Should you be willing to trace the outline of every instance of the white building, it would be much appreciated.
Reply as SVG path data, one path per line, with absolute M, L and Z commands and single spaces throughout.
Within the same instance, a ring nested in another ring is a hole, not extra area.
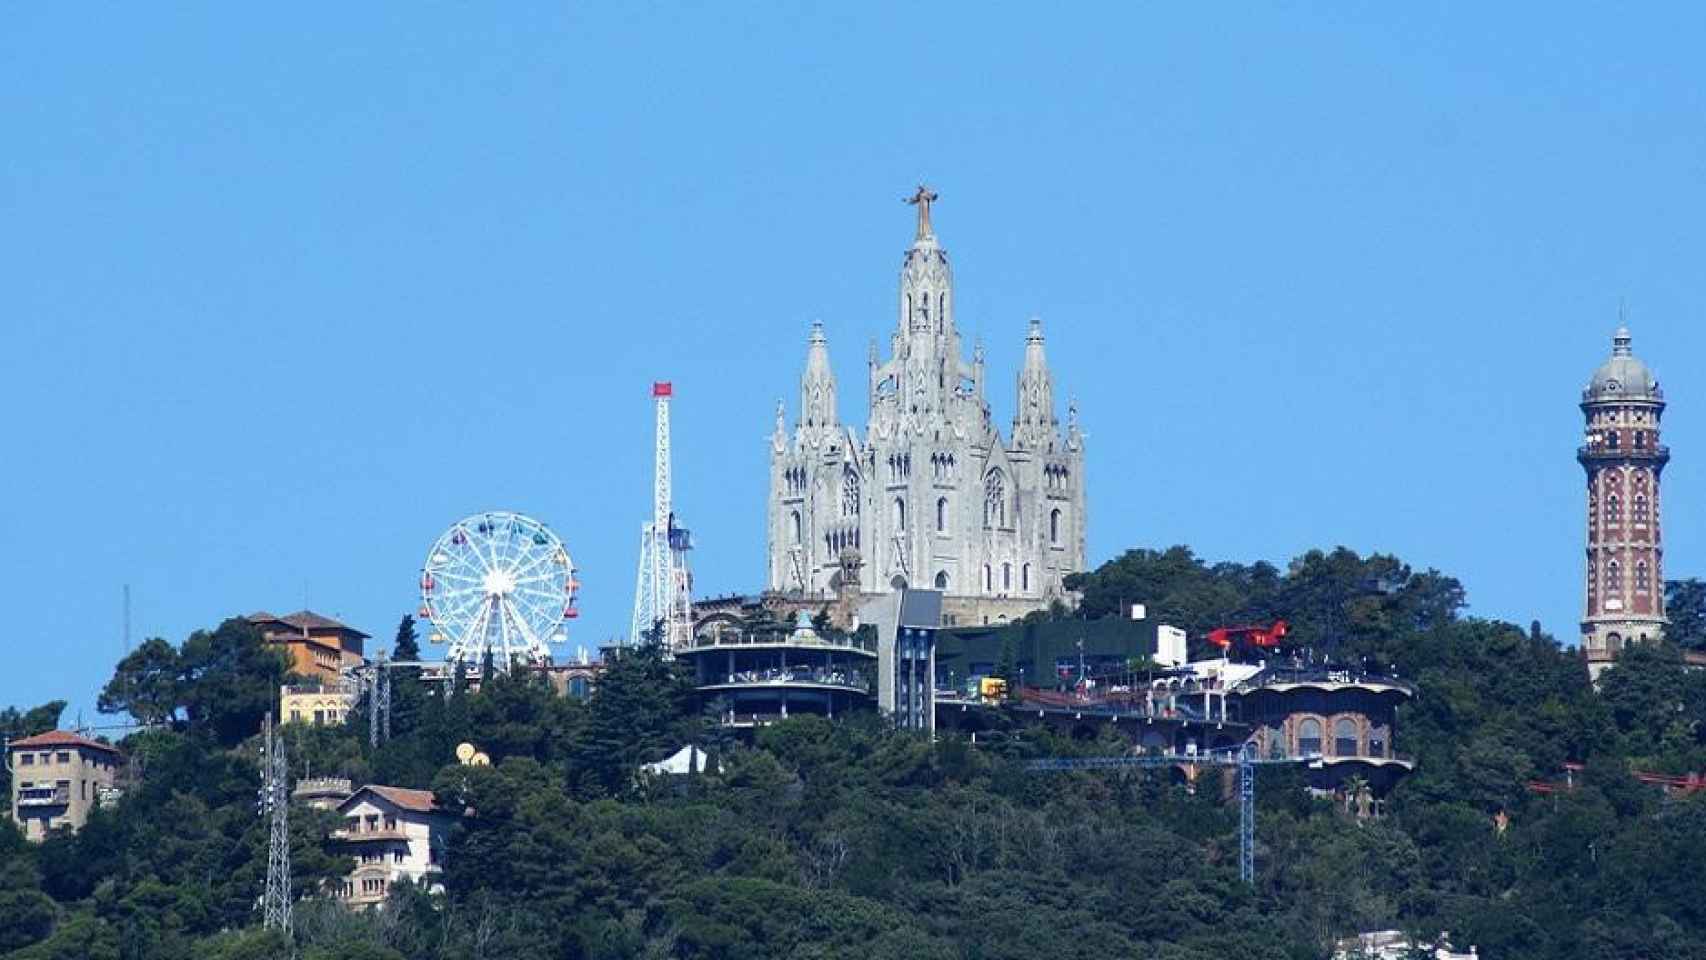
M 909 586 L 942 591 L 947 622 L 988 623 L 1017 617 L 1067 596 L 1062 580 L 1087 566 L 1083 438 L 1072 405 L 1064 428 L 1058 419 L 1040 322 L 1031 320 L 1017 383 L 1016 414 L 1008 440 L 995 425 L 985 395 L 987 375 L 981 343 L 966 363 L 955 323 L 955 299 L 948 257 L 933 231 L 929 209 L 935 195 L 920 187 L 916 239 L 904 256 L 890 358 L 881 362 L 873 341 L 868 366 L 869 418 L 863 439 L 837 418 L 835 380 L 821 323 L 811 329 L 797 423 L 790 434 L 780 403 L 771 440 L 767 589 L 801 599 L 830 599 L 851 590 L 870 596 Z
M 346 827 L 333 835 L 358 862 L 340 890 L 340 897 L 349 905 L 363 907 L 383 902 L 392 884 L 405 878 L 429 890 L 437 885 L 434 876 L 442 870 L 442 852 L 452 817 L 435 809 L 433 792 L 369 784 L 360 788 L 338 805 L 338 811 L 345 819 Z

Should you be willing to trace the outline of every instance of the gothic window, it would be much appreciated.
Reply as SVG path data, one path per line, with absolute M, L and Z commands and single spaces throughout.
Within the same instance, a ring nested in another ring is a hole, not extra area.
M 1645 431 L 1636 431 L 1634 434 L 1634 445 L 1636 449 L 1643 449 L 1645 446 Z
M 1025 563 L 1021 569 L 1021 591 L 1026 592 L 1030 591 L 1030 563 Z
M 946 532 L 946 524 L 948 508 L 948 500 L 944 497 L 937 500 L 936 507 L 936 532 L 941 533 Z
M 1635 589 L 1637 593 L 1647 593 L 1650 587 L 1648 566 L 1645 561 L 1639 561 L 1635 569 Z
M 895 531 L 904 531 L 906 528 L 906 512 L 904 500 L 897 497 L 893 502 L 893 523 Z
M 1319 755 L 1322 751 L 1322 726 L 1319 720 L 1307 716 L 1298 723 L 1298 751 L 1301 756 Z
M 1350 718 L 1341 718 L 1335 722 L 1334 728 L 1335 736 L 1335 756 L 1344 757 L 1350 757 L 1358 755 L 1358 736 L 1355 723 Z
M 1644 494 L 1637 494 L 1634 499 L 1633 504 L 1633 519 L 1636 524 L 1645 524 L 1647 521 L 1647 500 Z
M 993 592 L 992 570 L 990 565 L 985 564 L 983 568 L 983 585 L 986 593 Z
M 1621 507 L 1619 495 L 1615 493 L 1610 493 L 1607 498 L 1607 523 L 1611 525 L 1616 525 L 1620 522 L 1621 516 Z
M 1619 434 L 1614 430 L 1608 433 L 1606 439 L 1607 445 L 1610 449 L 1615 450 L 1619 448 Z
M 934 585 L 937 590 L 946 590 L 949 582 L 948 575 L 945 571 L 939 571 L 934 578 Z
M 860 512 L 860 481 L 857 473 L 850 468 L 844 471 L 842 490 L 841 511 L 843 517 L 857 517 Z
M 1606 592 L 1613 595 L 1620 593 L 1620 564 L 1615 558 L 1606 562 Z
M 791 512 L 791 542 L 797 546 L 801 541 L 802 535 L 802 518 L 798 511 Z
M 1051 511 L 1049 523 L 1049 538 L 1051 544 L 1058 544 L 1060 533 L 1061 510 L 1057 508 Z
M 1003 591 L 1011 591 L 1011 563 L 1003 563 L 1002 568 L 1003 578 L 1002 576 L 1003 587 Z
M 945 314 L 946 310 L 945 305 L 945 300 L 946 294 L 943 292 L 938 294 L 937 311 L 937 332 L 942 332 Z
M 989 471 L 985 484 L 985 509 L 984 524 L 986 528 L 1000 528 L 1006 526 L 1006 506 L 1004 478 L 1000 469 Z

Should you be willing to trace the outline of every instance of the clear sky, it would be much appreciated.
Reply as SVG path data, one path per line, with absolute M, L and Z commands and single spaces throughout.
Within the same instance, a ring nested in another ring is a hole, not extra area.
M 697 583 L 707 593 L 761 588 L 767 435 L 778 396 L 794 411 L 809 321 L 824 321 L 842 384 L 841 410 L 862 427 L 865 344 L 887 334 L 913 212 L 898 201 L 923 179 L 941 192 L 934 223 L 955 264 L 960 326 L 988 342 L 996 422 L 1008 423 L 1027 317 L 1042 316 L 1060 399 L 1076 394 L 1087 432 L 1092 562 L 1131 547 L 1189 543 L 1208 559 L 1283 560 L 1316 545 L 1387 551 L 1461 577 L 1476 612 L 1574 634 L 1582 572 L 1579 388 L 1605 354 L 1623 300 L 1637 347 L 1667 387 L 1666 575 L 1706 575 L 1706 325 L 1706 66 L 1706 6 L 1511 4 L 824 5 L 657 5 L 228 5 L 12 6 L 0 36 L 0 598 L 12 667 L 0 672 L 0 705 L 64 697 L 87 713 L 122 646 L 122 588 L 133 589 L 133 636 L 181 637 L 239 612 L 311 607 L 385 638 L 414 604 L 425 550 L 460 515 L 513 508 L 552 524 L 584 571 L 582 643 L 623 632 L 631 603 L 639 528 L 648 511 L 652 378 L 675 381 L 677 507 L 698 534 Z

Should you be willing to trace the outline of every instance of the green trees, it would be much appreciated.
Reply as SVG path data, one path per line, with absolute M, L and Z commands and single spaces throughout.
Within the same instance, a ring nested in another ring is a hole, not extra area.
M 296 956 L 318 960 L 523 956 L 742 958 L 1001 958 L 1141 956 L 1171 960 L 1319 958 L 1334 938 L 1368 928 L 1403 928 L 1502 958 L 1706 956 L 1706 906 L 1694 895 L 1696 866 L 1706 855 L 1706 794 L 1666 793 L 1639 775 L 1706 770 L 1706 675 L 1691 671 L 1675 647 L 1633 648 L 1591 688 L 1581 659 L 1540 629 L 1462 617 L 1463 588 L 1451 577 L 1341 548 L 1306 553 L 1287 565 L 1207 563 L 1182 547 L 1132 551 L 1074 581 L 1087 595 L 1081 615 L 1122 615 L 1132 601 L 1195 634 L 1224 623 L 1289 619 L 1297 641 L 1346 661 L 1393 668 L 1420 692 L 1401 712 L 1395 749 L 1418 766 L 1388 799 L 1385 819 L 1360 821 L 1344 802 L 1307 795 L 1295 769 L 1261 771 L 1257 886 L 1237 882 L 1234 809 L 1215 788 L 1188 792 L 1156 774 L 1028 776 L 1021 765 L 1032 756 L 1119 749 L 1118 738 L 1080 741 L 1015 722 L 993 744 L 899 733 L 874 716 L 798 717 L 739 738 L 712 729 L 680 666 L 649 647 L 616 656 L 587 704 L 558 697 L 539 676 L 519 670 L 451 695 L 394 673 L 392 741 L 372 749 L 363 726 L 287 730 L 294 770 L 431 789 L 452 820 L 439 892 L 397 884 L 383 913 L 353 914 L 312 894 L 350 868 L 326 838 L 330 815 L 293 809 L 292 859 L 299 893 Z M 237 958 L 280 955 L 280 944 L 254 927 L 265 858 L 251 733 L 285 668 L 239 620 L 173 645 L 153 640 L 119 663 L 101 706 L 164 722 L 123 742 L 147 773 L 116 808 L 96 812 L 80 833 L 33 846 L 0 828 L 0 957 Z M 715 744 L 719 768 L 678 779 L 636 778 L 637 768 L 688 743 Z M 61 703 L 0 713 L 0 727 L 17 736 L 54 726 Z M 463 767 L 452 753 L 459 742 L 474 742 L 495 765 Z M 414 624 L 404 617 L 393 650 L 411 658 Z
M 144 723 L 176 722 L 181 716 L 192 728 L 228 747 L 256 733 L 266 712 L 275 708 L 279 689 L 289 672 L 283 652 L 267 648 L 257 630 L 242 618 L 232 618 L 212 631 L 197 630 L 177 649 L 162 638 L 150 638 L 118 663 L 114 675 L 99 695 L 98 708 L 107 713 L 127 713 Z

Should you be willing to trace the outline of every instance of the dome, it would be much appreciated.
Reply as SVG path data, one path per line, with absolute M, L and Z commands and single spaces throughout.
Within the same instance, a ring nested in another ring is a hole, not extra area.
M 1630 331 L 1621 325 L 1614 334 L 1612 355 L 1597 369 L 1584 392 L 1584 400 L 1662 400 L 1663 394 L 1658 382 L 1646 365 L 1632 354 Z

